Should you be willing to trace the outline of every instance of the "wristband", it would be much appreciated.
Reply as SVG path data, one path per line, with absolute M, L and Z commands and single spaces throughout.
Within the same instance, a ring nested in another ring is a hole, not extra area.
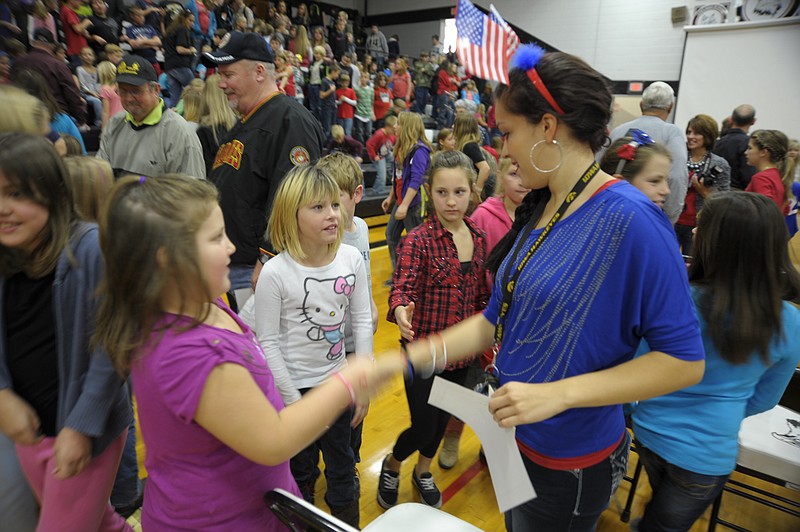
M 346 388 L 349 394 L 350 398 L 350 406 L 352 407 L 356 405 L 356 395 L 354 390 L 350 382 L 339 372 L 335 372 L 333 375 L 338 378 L 341 382 Z
M 414 371 L 407 349 L 405 345 L 401 345 L 401 351 L 406 358 L 408 373 L 407 379 L 409 385 L 413 384 L 414 378 Z

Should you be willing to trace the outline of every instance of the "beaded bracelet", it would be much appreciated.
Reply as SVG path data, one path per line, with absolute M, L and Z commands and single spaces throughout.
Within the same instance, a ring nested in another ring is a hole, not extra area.
M 419 376 L 423 379 L 427 379 L 431 378 L 434 374 L 436 369 L 436 360 L 437 358 L 436 347 L 432 337 L 429 337 L 429 348 L 432 360 L 431 364 L 430 371 L 426 371 L 423 375 L 422 371 Z
M 346 388 L 349 394 L 350 398 L 350 406 L 352 407 L 356 405 L 356 395 L 354 389 L 349 381 L 339 372 L 335 372 L 333 375 L 339 379 Z
M 440 370 L 439 368 L 436 372 L 438 374 L 442 373 L 446 368 L 447 366 L 447 349 L 446 344 L 443 337 L 441 335 L 436 335 L 441 339 L 442 343 L 443 357 L 443 363 Z

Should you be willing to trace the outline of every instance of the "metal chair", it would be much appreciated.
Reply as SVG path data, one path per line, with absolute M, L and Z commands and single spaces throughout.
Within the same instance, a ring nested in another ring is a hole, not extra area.
M 432 532 L 480 532 L 480 529 L 454 516 L 426 505 L 415 503 L 402 503 L 388 510 L 364 528 L 364 532 Z M 356 532 L 356 529 L 333 517 L 304 500 L 281 489 L 276 489 L 265 494 L 264 498 L 265 502 L 272 512 L 293 532 L 307 531 L 314 532 Z

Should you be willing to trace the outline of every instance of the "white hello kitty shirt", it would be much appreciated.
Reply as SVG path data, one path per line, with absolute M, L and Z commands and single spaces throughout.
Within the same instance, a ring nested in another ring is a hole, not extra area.
M 280 393 L 287 405 L 300 399 L 299 390 L 318 386 L 333 372 L 345 366 L 345 324 L 349 315 L 355 344 L 355 352 L 360 356 L 372 356 L 373 342 L 370 295 L 364 260 L 360 252 L 352 246 L 342 245 L 333 261 L 324 267 L 309 267 L 301 265 L 284 252 L 267 262 L 261 270 L 255 293 L 255 321 L 257 335 Z

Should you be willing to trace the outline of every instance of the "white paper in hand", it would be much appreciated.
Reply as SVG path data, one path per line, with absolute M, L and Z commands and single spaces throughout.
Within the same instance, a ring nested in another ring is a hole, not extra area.
M 505 512 L 536 497 L 534 489 L 528 476 L 515 440 L 515 428 L 501 428 L 493 419 L 488 408 L 489 397 L 436 376 L 429 398 L 429 404 L 446 411 L 462 420 L 472 428 L 481 441 L 487 461 L 498 505 L 500 511 Z

